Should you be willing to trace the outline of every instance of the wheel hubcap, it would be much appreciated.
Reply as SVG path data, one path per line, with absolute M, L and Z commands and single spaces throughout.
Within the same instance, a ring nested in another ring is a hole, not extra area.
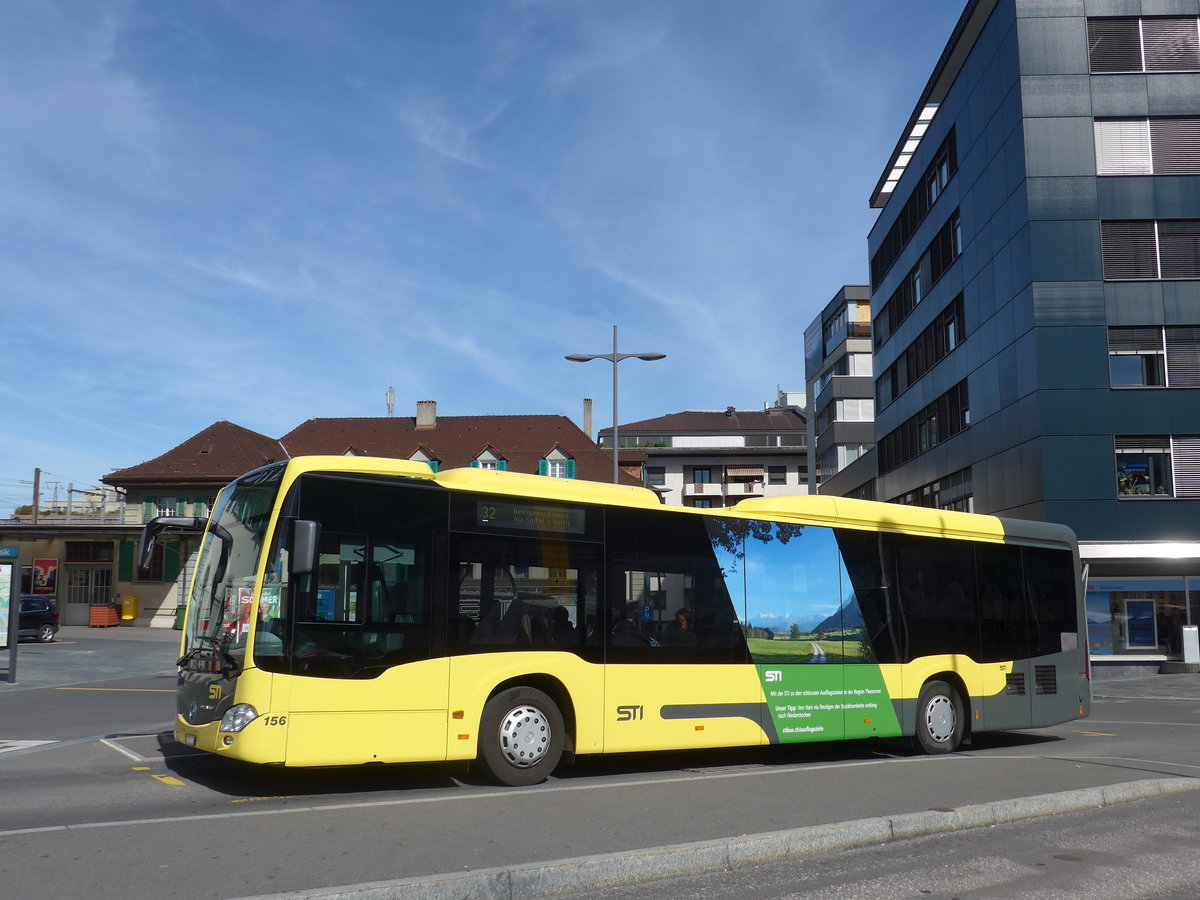
M 512 710 L 504 716 L 500 724 L 499 737 L 501 751 L 508 762 L 519 768 L 527 768 L 535 765 L 544 758 L 549 748 L 551 734 L 549 722 L 539 708 L 529 705 L 523 705 Z
M 928 733 L 935 742 L 942 743 L 948 741 L 952 738 L 956 725 L 954 708 L 950 698 L 943 695 L 936 696 L 928 703 L 925 716 Z

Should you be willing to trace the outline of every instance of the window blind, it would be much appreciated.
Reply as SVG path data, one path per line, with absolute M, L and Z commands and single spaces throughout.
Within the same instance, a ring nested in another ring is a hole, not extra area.
M 1110 280 L 1155 279 L 1159 277 L 1154 220 L 1116 220 L 1101 222 L 1102 257 L 1104 278 Z
M 1151 132 L 1146 119 L 1121 119 L 1094 121 L 1095 146 L 1097 175 L 1123 175 L 1152 174 L 1154 170 L 1151 154 Z

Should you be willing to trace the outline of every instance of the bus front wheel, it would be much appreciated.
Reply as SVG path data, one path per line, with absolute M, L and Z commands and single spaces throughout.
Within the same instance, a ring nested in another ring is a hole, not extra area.
M 565 728 L 563 718 L 555 703 L 543 692 L 527 687 L 516 687 L 504 691 L 491 698 L 485 705 L 481 716 L 478 757 L 487 773 L 496 783 L 512 786 L 532 785 L 544 781 L 557 766 L 562 756 Z
M 942 754 L 954 751 L 959 745 L 962 739 L 965 725 L 962 700 L 957 690 L 947 683 L 935 680 L 926 683 L 921 690 L 918 701 L 915 737 L 918 748 L 928 754 Z

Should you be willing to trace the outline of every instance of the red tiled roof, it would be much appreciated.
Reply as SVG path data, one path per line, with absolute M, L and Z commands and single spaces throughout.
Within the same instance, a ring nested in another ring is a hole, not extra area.
M 162 455 L 141 464 L 112 472 L 101 479 L 105 484 L 118 485 L 170 482 L 192 483 L 201 482 L 226 483 L 250 470 L 286 457 L 286 453 L 278 441 L 227 421 L 219 421 Z
M 527 415 L 519 416 L 438 416 L 435 427 L 417 430 L 415 417 L 335 418 L 311 418 L 276 441 L 227 422 L 219 422 L 160 457 L 134 467 L 113 472 L 102 480 L 113 485 L 184 480 L 209 480 L 225 483 L 253 468 L 274 460 L 303 455 L 342 455 L 346 453 L 404 459 L 412 458 L 420 448 L 438 461 L 440 470 L 467 466 L 487 448 L 506 461 L 508 470 L 536 474 L 539 462 L 556 448 L 575 461 L 577 479 L 609 482 L 613 474 L 611 453 L 598 448 L 568 417 L 557 415 Z M 631 476 L 622 480 L 629 484 L 641 483 Z

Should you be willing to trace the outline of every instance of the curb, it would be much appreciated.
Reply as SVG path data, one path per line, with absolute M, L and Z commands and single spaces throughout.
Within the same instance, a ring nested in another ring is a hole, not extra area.
M 455 873 L 239 898 L 243 900 L 440 900 L 454 898 L 505 900 L 555 896 L 722 870 L 732 870 L 791 858 L 860 847 L 961 829 L 995 825 L 1200 789 L 1200 778 L 1165 778 L 1144 780 L 969 806 L 944 811 L 936 810 L 668 846 Z

